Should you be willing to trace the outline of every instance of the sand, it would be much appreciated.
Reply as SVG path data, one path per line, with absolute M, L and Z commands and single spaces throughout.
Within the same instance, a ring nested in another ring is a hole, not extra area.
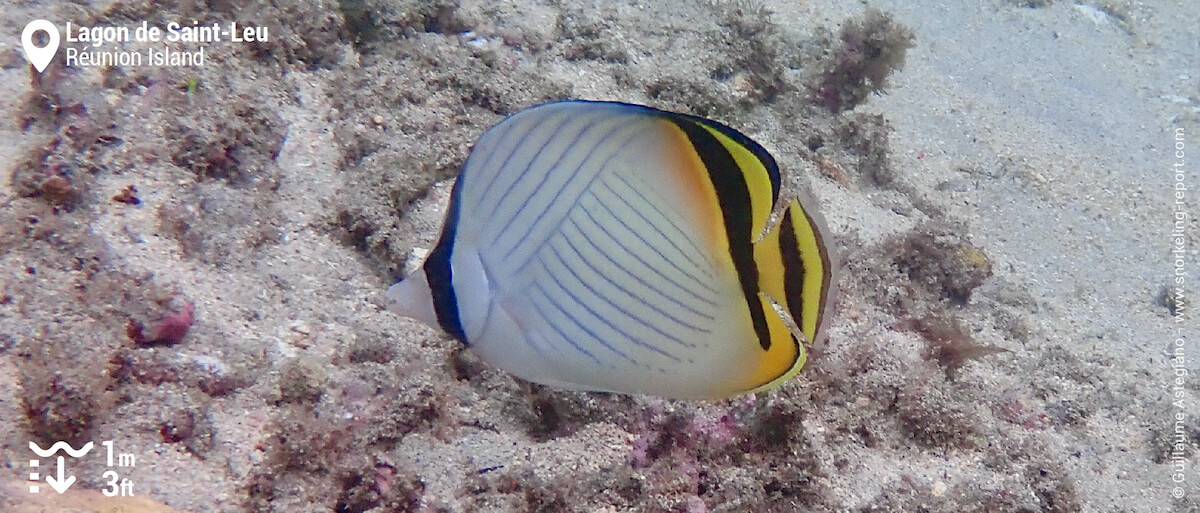
M 361 512 L 740 512 L 745 511 L 1200 512 L 1200 339 L 1190 301 L 1199 273 L 1193 156 L 1200 147 L 1200 58 L 1195 9 L 1183 1 L 872 2 L 873 14 L 860 2 L 607 2 L 355 1 L 30 3 L 6 0 L 0 22 L 0 294 L 0 511 Z M 770 149 L 787 175 L 787 188 L 816 198 L 846 263 L 829 340 L 797 378 L 770 392 L 718 402 L 693 402 L 553 390 L 524 383 L 481 361 L 443 334 L 388 312 L 384 291 L 438 234 L 451 182 L 476 137 L 520 108 L 563 98 L 619 100 L 711 117 L 738 128 Z M 39 75 L 18 50 L 24 24 L 39 18 L 85 26 L 229 25 L 269 27 L 267 42 L 131 43 L 106 49 L 205 51 L 204 67 L 66 67 L 63 52 Z M 30 480 L 31 440 L 46 448 L 59 439 L 94 451 L 64 464 L 77 481 L 61 496 L 45 482 L 56 461 L 42 458 L 38 483 Z M 129 481 L 134 497 L 105 497 L 112 475 Z M 107 441 L 137 462 L 108 467 Z

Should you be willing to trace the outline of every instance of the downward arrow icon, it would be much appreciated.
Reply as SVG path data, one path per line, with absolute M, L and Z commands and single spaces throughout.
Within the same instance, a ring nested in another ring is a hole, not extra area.
M 64 478 L 65 461 L 63 456 L 57 456 L 57 479 L 51 476 L 46 476 L 46 481 L 54 490 L 60 494 L 64 493 L 76 480 L 75 476 L 68 476 Z

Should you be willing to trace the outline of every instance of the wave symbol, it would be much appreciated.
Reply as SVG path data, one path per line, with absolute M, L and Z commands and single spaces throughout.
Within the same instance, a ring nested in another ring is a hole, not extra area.
M 73 458 L 78 458 L 87 454 L 93 448 L 93 442 L 89 442 L 78 450 L 73 449 L 70 445 L 63 441 L 59 441 L 55 443 L 48 449 L 41 449 L 36 443 L 31 441 L 29 444 L 31 450 L 41 458 L 47 458 L 61 450 L 65 452 Z

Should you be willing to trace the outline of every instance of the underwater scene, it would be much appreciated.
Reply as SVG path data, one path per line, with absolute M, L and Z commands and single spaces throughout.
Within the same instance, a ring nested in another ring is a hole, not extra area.
M 937 513 L 1200 512 L 1200 327 L 1191 303 L 1200 282 L 1197 161 L 1200 146 L 1200 13 L 1185 0 L 813 1 L 809 0 L 503 1 L 490 0 L 0 1 L 0 513 L 579 513 L 908 512 Z

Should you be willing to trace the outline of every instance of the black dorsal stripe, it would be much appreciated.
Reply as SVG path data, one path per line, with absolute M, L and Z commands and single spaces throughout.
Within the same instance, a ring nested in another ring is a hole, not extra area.
M 784 277 L 784 290 L 789 313 L 797 326 L 803 327 L 802 317 L 804 301 L 803 292 L 806 269 L 800 254 L 798 240 L 796 239 L 792 217 L 795 213 L 794 208 L 789 208 L 785 213 L 780 225 L 780 239 L 779 243 Z
M 751 197 L 744 173 L 732 155 L 719 140 L 699 123 L 705 122 L 681 116 L 671 116 L 671 120 L 686 134 L 707 170 L 717 196 L 724 223 L 732 260 L 738 276 L 751 318 L 753 327 L 763 350 L 768 350 L 771 345 L 771 335 L 759 297 L 758 272 L 754 258 L 753 243 L 753 221 Z M 722 133 L 737 132 L 727 127 L 720 126 Z M 749 139 L 738 134 L 743 141 Z
M 750 151 L 762 164 L 767 172 L 772 188 L 772 206 L 778 200 L 781 189 L 781 175 L 777 163 L 771 154 L 757 142 L 738 131 L 724 124 L 708 119 L 682 114 L 667 113 L 682 118 L 715 129 Z M 725 146 L 717 144 L 723 151 Z M 711 134 L 706 134 L 704 134 L 712 138 Z
M 461 323 L 456 295 L 453 285 L 453 273 L 451 263 L 459 218 L 461 189 L 463 189 L 464 178 L 461 174 L 452 190 L 445 223 L 438 243 L 430 253 L 423 267 L 431 293 L 434 309 L 439 325 L 448 333 L 465 344 L 470 345 L 467 340 Z

